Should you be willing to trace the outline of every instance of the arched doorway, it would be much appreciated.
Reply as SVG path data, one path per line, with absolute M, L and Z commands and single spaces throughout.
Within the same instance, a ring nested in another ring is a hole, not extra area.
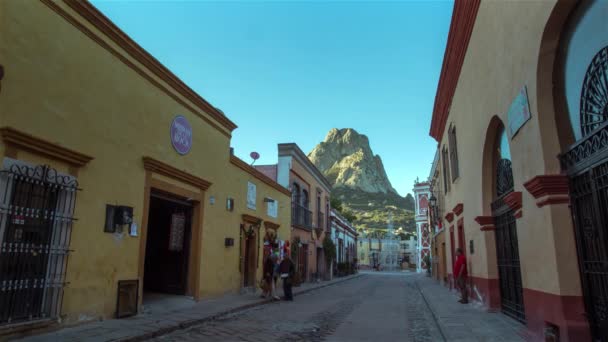
M 497 132 L 492 159 L 495 172 L 494 179 L 494 199 L 491 206 L 495 224 L 497 264 L 501 298 L 501 309 L 503 313 L 520 321 L 525 322 L 525 315 L 519 255 L 516 221 L 514 211 L 505 203 L 504 198 L 512 192 L 514 187 L 510 152 L 507 135 L 502 123 Z
M 581 277 L 581 282 L 588 320 L 595 339 L 608 342 L 608 266 L 608 195 L 608 24 L 608 3 L 604 1 L 589 1 L 582 3 L 572 11 L 561 35 L 559 62 L 556 75 L 560 81 L 555 98 L 556 113 L 564 112 L 562 120 L 568 123 L 568 132 L 574 141 L 563 153 L 560 157 L 563 172 L 567 174 L 569 181 L 570 199 Z

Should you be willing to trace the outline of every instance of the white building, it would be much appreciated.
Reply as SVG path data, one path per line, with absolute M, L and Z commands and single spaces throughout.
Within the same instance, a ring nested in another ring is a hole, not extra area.
M 400 240 L 400 252 L 402 261 L 408 260 L 410 264 L 414 264 L 418 265 L 418 259 L 417 257 L 418 253 L 417 242 L 414 236 L 410 236 L 410 240 Z
M 425 262 L 425 256 L 432 257 L 431 252 L 431 239 L 428 222 L 428 217 L 429 199 L 431 195 L 430 190 L 430 184 L 427 182 L 416 182 L 413 189 L 415 201 L 415 217 L 418 239 L 417 252 L 417 271 L 420 272 L 427 269 L 428 266 Z
M 357 258 L 357 240 L 358 234 L 354 226 L 337 212 L 332 208 L 330 212 L 331 228 L 331 237 L 336 247 L 336 257 L 337 263 L 349 262 L 353 262 L 353 259 Z

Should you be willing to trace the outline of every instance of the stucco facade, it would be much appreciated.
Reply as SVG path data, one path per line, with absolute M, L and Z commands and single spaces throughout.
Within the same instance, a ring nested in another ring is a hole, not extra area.
M 330 213 L 331 237 L 336 247 L 336 255 L 337 263 L 342 263 L 346 262 L 351 263 L 358 258 L 357 253 L 357 238 L 358 234 L 355 227 L 337 212 L 331 208 Z
M 297 243 L 297 247 L 293 246 L 294 251 L 293 256 L 301 281 L 308 281 L 325 278 L 329 275 L 323 250 L 323 240 L 330 231 L 330 203 L 331 185 L 323 175 L 308 158 L 306 154 L 294 143 L 278 144 L 278 162 L 276 166 L 276 181 L 291 192 L 291 224 L 292 244 Z M 262 171 L 272 176 L 274 165 L 257 166 Z
M 431 135 L 439 142 L 439 150 L 446 152 L 439 164 L 441 182 L 433 190 L 442 193 L 443 206 L 442 223 L 453 238 L 445 236 L 447 265 L 451 265 L 454 247 L 465 248 L 474 296 L 489 307 L 505 309 L 503 292 L 509 284 L 501 281 L 497 247 L 503 248 L 507 237 L 496 239 L 505 216 L 497 214 L 499 205 L 510 212 L 508 227 L 517 227 L 508 237 L 512 247 L 506 248 L 511 260 L 516 260 L 521 274 L 521 299 L 518 316 L 526 325 L 531 335 L 540 338 L 547 328 L 550 333 L 558 332 L 562 341 L 589 340 L 590 335 L 581 283 L 566 171 L 560 165 L 559 155 L 566 153 L 575 140 L 576 125 L 569 126 L 568 109 L 562 101 L 570 95 L 580 101 L 583 76 L 592 58 L 606 43 L 595 44 L 600 33 L 589 30 L 582 33 L 586 18 L 597 18 L 604 26 L 607 21 L 605 3 L 600 1 L 577 4 L 573 1 L 501 2 L 495 1 L 456 1 L 433 116 Z M 576 55 L 582 55 L 578 68 L 583 73 L 571 78 L 567 68 L 577 34 L 587 43 L 579 46 Z M 509 167 L 510 189 L 502 195 L 500 191 L 504 168 L 496 163 L 507 159 Z M 566 91 L 570 86 L 577 90 L 571 95 Z M 458 152 L 453 160 L 452 150 Z
M 187 266 L 186 294 L 196 299 L 237 291 L 243 287 L 243 258 L 240 239 L 245 225 L 252 226 L 259 247 L 267 229 L 277 230 L 279 239 L 290 240 L 290 192 L 230 154 L 230 136 L 236 126 L 220 112 L 195 93 L 132 41 L 90 4 L 72 1 L 7 1 L 0 3 L 0 61 L 4 70 L 0 93 L 0 125 L 3 129 L 0 153 L 3 157 L 22 161 L 33 166 L 45 164 L 76 179 L 81 190 L 77 194 L 71 238 L 64 293 L 58 318 L 67 323 L 94 319 L 114 317 L 117 309 L 117 282 L 121 280 L 139 280 L 139 306 L 144 286 L 144 264 L 152 195 L 157 192 L 178 198 L 192 209 Z M 104 233 L 107 204 L 133 207 L 133 221 L 138 228 L 134 237 L 127 232 Z M 182 115 L 191 126 L 191 149 L 184 156 L 175 151 L 169 134 L 172 122 L 177 115 Z M 256 185 L 255 210 L 248 206 L 248 183 Z M 260 246 L 256 254 L 255 279 L 260 279 L 262 251 Z M 277 215 L 268 211 L 269 201 L 264 199 L 277 200 Z M 235 245 L 227 247 L 226 238 L 233 239 Z M 234 202 L 231 209 L 226 208 L 229 198 Z

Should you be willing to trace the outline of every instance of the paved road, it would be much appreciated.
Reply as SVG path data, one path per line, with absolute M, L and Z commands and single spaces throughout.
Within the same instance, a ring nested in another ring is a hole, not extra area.
M 433 317 L 415 283 L 415 275 L 404 273 L 377 273 L 367 273 L 355 279 L 307 293 L 296 297 L 294 302 L 279 302 L 259 307 L 159 337 L 152 341 L 258 341 L 262 342 L 281 341 L 443 341 Z

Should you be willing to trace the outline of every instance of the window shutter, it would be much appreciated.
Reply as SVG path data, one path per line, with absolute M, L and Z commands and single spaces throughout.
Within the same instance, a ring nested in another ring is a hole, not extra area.
M 451 180 L 454 181 L 459 177 L 459 169 L 457 149 L 456 130 L 454 126 L 452 126 L 448 133 L 450 161 L 452 176 Z

